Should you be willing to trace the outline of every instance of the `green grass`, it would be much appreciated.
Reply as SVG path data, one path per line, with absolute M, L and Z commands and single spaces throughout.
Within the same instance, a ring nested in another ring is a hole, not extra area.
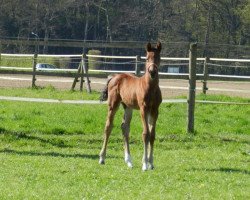
M 6 56 L 1 56 L 0 62 L 0 66 L 15 67 L 23 67 L 30 68 L 28 67 L 32 68 L 33 62 L 33 57 L 22 57 Z
M 250 103 L 250 98 L 233 97 L 225 95 L 206 95 L 201 93 L 197 95 L 196 98 L 198 100 L 216 101 L 229 102 L 233 102 L 246 103 Z
M 234 105 L 222 105 L 196 104 L 195 135 L 186 135 L 186 104 L 162 104 L 160 108 L 160 114 L 157 126 L 157 135 L 155 145 L 155 171 L 141 172 L 141 161 L 143 149 L 141 138 L 141 123 L 138 111 L 134 112 L 133 119 L 131 123 L 131 152 L 134 165 L 134 169 L 128 169 L 123 160 L 123 145 L 120 124 L 123 113 L 121 108 L 118 112 L 108 148 L 106 165 L 102 166 L 98 164 L 98 156 L 102 143 L 102 135 L 105 122 L 107 108 L 105 104 L 101 105 L 73 105 L 42 103 L 16 102 L 0 101 L 0 199 L 249 199 L 250 195 L 249 187 L 250 183 L 249 178 L 250 172 L 249 167 L 250 145 L 250 106 Z M 78 92 L 70 93 L 56 90 L 51 93 L 60 93 L 54 98 L 77 99 Z M 48 89 L 40 90 L 29 90 L 31 97 L 50 97 Z M 249 101 L 246 99 L 236 99 L 228 97 L 222 97 L 232 101 Z M 7 91 L 3 94 L 13 96 L 16 92 Z M 206 98 L 220 100 L 219 96 L 210 96 Z M 99 94 L 93 94 L 94 100 Z M 4 92 L 1 88 L 0 95 Z
M 91 95 L 86 92 L 75 91 L 67 90 L 64 91 L 55 89 L 53 86 L 49 85 L 45 87 L 29 88 L 0 88 L 0 96 L 4 96 L 21 97 L 43 98 L 51 99 L 55 99 L 64 100 L 62 99 L 71 100 L 99 100 L 99 98 L 100 94 L 98 92 L 94 91 L 92 91 Z
M 0 66 L 17 67 L 32 68 L 33 64 L 33 57 L 29 57 L 25 56 L 21 57 L 11 56 L 1 56 L 0 62 Z M 43 57 L 38 57 L 37 62 L 38 63 L 47 63 L 55 65 L 60 68 L 65 68 L 69 67 L 70 62 L 70 58 L 61 58 Z

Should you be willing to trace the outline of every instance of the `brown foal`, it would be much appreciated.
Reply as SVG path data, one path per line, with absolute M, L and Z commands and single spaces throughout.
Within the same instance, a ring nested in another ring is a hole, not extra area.
M 102 94 L 101 101 L 108 100 L 108 112 L 106 124 L 104 132 L 104 140 L 102 149 L 100 153 L 100 158 L 99 163 L 104 165 L 105 161 L 107 144 L 113 126 L 113 122 L 115 114 L 118 109 L 120 104 L 122 104 L 125 111 L 121 127 L 124 138 L 125 154 L 125 161 L 129 167 L 132 167 L 132 163 L 130 154 L 129 143 L 130 124 L 132 117 L 132 109 L 139 109 L 143 126 L 142 138 L 144 145 L 144 150 L 142 162 L 142 170 L 152 169 L 154 168 L 153 161 L 153 151 L 155 136 L 156 123 L 158 116 L 158 110 L 162 101 L 162 97 L 159 85 L 158 69 L 160 64 L 161 43 L 159 41 L 155 47 L 152 47 L 150 43 L 147 44 L 146 49 L 147 53 L 146 55 L 145 74 L 141 77 L 137 77 L 131 74 L 116 74 L 108 78 L 107 84 Z

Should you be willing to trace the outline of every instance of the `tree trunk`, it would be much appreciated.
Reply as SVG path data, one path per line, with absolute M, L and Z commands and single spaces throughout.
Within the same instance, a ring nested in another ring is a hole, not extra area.
M 89 6 L 87 2 L 85 6 L 86 8 L 86 17 L 85 22 L 84 37 L 84 42 L 87 40 L 88 34 L 89 18 Z M 83 45 L 83 53 L 86 53 L 86 49 Z
M 209 0 L 209 6 L 208 10 L 207 23 L 205 37 L 205 44 L 204 48 L 203 57 L 205 57 L 210 56 L 206 54 L 208 54 L 208 46 L 210 34 L 210 28 L 211 22 L 210 24 L 211 20 L 211 3 Z
M 48 54 L 48 46 L 49 32 L 47 28 L 45 28 L 44 43 L 45 41 L 43 48 L 43 54 Z

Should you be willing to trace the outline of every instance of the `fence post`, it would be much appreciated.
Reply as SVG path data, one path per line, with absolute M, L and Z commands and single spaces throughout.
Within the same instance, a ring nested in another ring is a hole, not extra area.
M 78 82 L 78 77 L 81 71 L 82 67 L 83 59 L 83 55 L 82 58 L 79 64 L 77 72 L 71 87 L 71 90 L 74 90 L 75 87 L 77 82 Z
M 0 65 L 1 63 L 1 58 L 2 48 L 2 44 L 0 40 Z
M 136 57 L 135 68 L 135 72 L 136 76 L 139 76 L 140 74 L 140 65 L 141 57 L 137 55 Z
M 209 58 L 207 57 L 205 57 L 204 64 L 203 74 L 204 78 L 203 83 L 203 87 L 202 91 L 203 89 L 203 94 L 206 94 L 207 89 L 208 90 L 207 86 L 208 72 L 208 67 L 207 63 L 209 62 Z
M 82 65 L 83 69 L 83 73 L 85 74 L 84 79 L 85 85 L 86 83 L 86 88 L 88 93 L 91 93 L 90 80 L 89 81 L 88 68 L 88 62 L 86 62 L 87 57 L 85 53 L 83 56 L 83 67 Z
M 187 132 L 190 133 L 194 133 L 194 119 L 195 103 L 195 99 L 196 81 L 196 68 L 197 50 L 197 43 L 192 43 L 190 44 L 189 55 L 189 88 L 188 101 L 187 99 L 188 105 L 188 117 L 187 122 L 188 120 L 187 128 Z
M 83 66 L 84 60 L 84 58 L 85 54 L 82 54 L 82 58 L 79 66 L 80 70 L 79 69 L 80 79 L 80 91 L 83 91 L 83 86 L 84 78 L 83 80 L 84 74 Z
M 33 59 L 33 66 L 32 81 L 32 88 L 35 88 L 36 87 L 35 83 L 36 79 L 36 71 L 37 57 L 38 56 L 37 53 L 35 53 Z

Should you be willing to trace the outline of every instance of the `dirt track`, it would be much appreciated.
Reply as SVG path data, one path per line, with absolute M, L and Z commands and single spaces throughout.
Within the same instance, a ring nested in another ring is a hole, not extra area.
M 232 96 L 237 96 L 241 97 L 250 98 L 250 82 L 234 82 L 212 81 L 208 81 L 208 89 L 207 94 L 224 94 Z M 184 80 L 173 80 L 161 79 L 160 84 L 163 96 L 164 99 L 182 95 L 187 95 L 188 89 L 188 81 Z M 20 75 L 4 74 L 0 74 L 0 87 L 5 88 L 12 88 L 31 87 L 31 75 Z M 37 80 L 36 84 L 39 86 L 46 86 L 51 85 L 56 88 L 65 90 L 70 89 L 74 78 L 51 77 L 41 76 L 37 76 Z M 90 78 L 91 84 L 91 89 L 99 91 L 103 88 L 106 81 L 105 79 L 95 78 Z M 202 85 L 202 81 L 197 81 L 197 93 L 201 92 Z M 77 90 L 79 87 L 79 83 L 77 83 L 76 88 Z

